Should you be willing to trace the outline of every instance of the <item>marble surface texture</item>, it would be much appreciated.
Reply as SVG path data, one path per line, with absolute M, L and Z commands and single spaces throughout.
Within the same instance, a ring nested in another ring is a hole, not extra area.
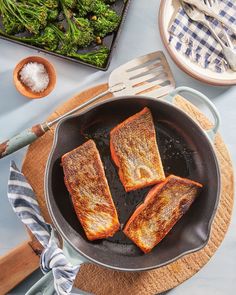
M 203 84 L 189 77 L 176 66 L 169 57 L 161 41 L 157 23 L 157 18 L 159 6 L 159 0 L 132 0 L 128 15 L 110 66 L 107 72 L 98 71 L 75 63 L 69 62 L 22 47 L 0 39 L 0 141 L 10 137 L 21 130 L 45 119 L 56 106 L 85 88 L 102 82 L 106 82 L 110 72 L 118 66 L 133 58 L 155 50 L 163 50 L 166 54 L 178 86 L 186 85 L 198 89 L 207 95 L 217 107 L 222 117 L 221 133 L 229 149 L 235 166 L 236 160 L 236 87 L 215 87 Z M 234 209 L 231 225 L 221 246 L 207 265 L 193 277 L 178 287 L 168 292 L 172 295 L 231 295 L 236 294 L 236 213 Z M 39 100 L 29 100 L 23 97 L 15 90 L 12 80 L 13 69 L 17 62 L 27 56 L 38 54 L 46 57 L 55 65 L 58 79 L 57 85 L 53 93 L 46 98 Z M 0 213 L 0 255 L 2 255 L 22 241 L 26 239 L 26 232 L 11 209 L 7 199 L 7 182 L 9 171 L 9 161 L 13 158 L 20 167 L 26 149 L 22 149 L 16 153 L 0 161 L 0 196 L 1 200 Z M 37 271 L 8 294 L 23 295 L 27 290 L 41 275 L 40 271 Z

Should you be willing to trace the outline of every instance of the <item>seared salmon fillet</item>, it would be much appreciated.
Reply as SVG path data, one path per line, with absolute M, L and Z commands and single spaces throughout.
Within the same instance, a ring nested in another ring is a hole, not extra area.
M 202 186 L 201 184 L 190 180 L 171 175 L 165 179 L 166 180 L 152 188 L 148 193 L 143 204 L 140 205 L 134 212 L 125 226 L 124 231 L 125 235 L 131 239 L 144 253 L 150 252 L 154 246 L 156 246 L 167 234 L 177 222 L 189 208 L 197 196 L 199 190 Z
M 143 110 L 130 117 L 110 131 L 110 147 L 112 159 L 118 168 L 120 179 L 126 191 L 127 192 L 155 184 L 164 180 L 165 178 L 164 172 L 157 144 L 155 130 L 152 115 L 149 109 L 146 106 Z
M 66 186 L 71 196 L 73 205 L 79 220 L 83 228 L 88 239 L 93 240 L 106 238 L 112 236 L 119 230 L 120 226 L 116 209 L 113 201 L 105 174 L 104 169 L 99 153 L 93 140 L 88 140 L 87 142 L 62 156 L 62 163 L 64 174 L 64 178 Z

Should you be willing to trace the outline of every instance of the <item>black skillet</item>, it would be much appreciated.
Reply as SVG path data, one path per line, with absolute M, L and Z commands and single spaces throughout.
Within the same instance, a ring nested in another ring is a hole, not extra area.
M 199 92 L 186 87 L 182 87 L 177 89 L 165 99 L 170 102 L 147 97 L 121 97 L 98 103 L 80 114 L 71 116 L 64 119 L 58 124 L 55 131 L 54 142 L 48 161 L 46 169 L 45 184 L 46 199 L 50 214 L 56 228 L 63 238 L 67 247 L 72 246 L 73 258 L 79 262 L 81 256 L 88 262 L 95 263 L 113 269 L 125 271 L 137 271 L 153 269 L 172 262 L 184 254 L 196 251 L 205 246 L 209 238 L 211 225 L 218 203 L 220 188 L 220 177 L 218 165 L 212 142 L 208 137 L 214 137 L 219 125 L 219 116 L 211 102 Z M 138 205 L 142 202 L 150 187 L 132 192 L 126 193 L 118 178 L 117 170 L 110 157 L 109 142 L 109 131 L 120 122 L 139 111 L 146 106 L 151 110 L 156 130 L 158 143 L 166 175 L 173 174 L 200 182 L 205 186 L 198 197 L 189 210 L 173 228 L 167 236 L 148 254 L 144 254 L 120 231 L 111 238 L 93 242 L 88 241 L 74 211 L 69 194 L 64 184 L 62 167 L 60 165 L 62 155 L 80 145 L 89 138 L 94 139 L 101 156 L 111 191 L 118 213 L 121 224 L 125 223 Z M 184 91 L 189 92 L 205 101 L 216 120 L 214 127 L 207 132 L 203 131 L 188 115 L 170 103 L 176 94 Z

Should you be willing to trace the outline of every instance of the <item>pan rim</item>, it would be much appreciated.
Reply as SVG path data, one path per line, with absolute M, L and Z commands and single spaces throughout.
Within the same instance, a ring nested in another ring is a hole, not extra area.
M 218 160 L 213 146 L 214 144 L 209 138 L 201 127 L 186 113 L 181 109 L 174 105 L 168 102 L 154 98 L 146 96 L 138 96 L 150 101 L 156 102 L 167 105 L 173 108 L 177 111 L 181 113 L 184 117 L 187 117 L 205 138 L 210 148 L 215 162 L 217 179 L 218 179 L 217 186 L 217 193 L 215 199 L 214 208 L 213 210 L 207 226 L 206 237 L 205 241 L 199 246 L 182 252 L 179 255 L 160 264 L 146 267 L 128 268 L 115 266 L 105 263 L 99 261 L 89 256 L 81 250 L 74 245 L 66 235 L 54 215 L 50 200 L 49 194 L 48 183 L 50 166 L 52 157 L 58 142 L 58 133 L 61 125 L 68 120 L 74 118 L 79 117 L 100 106 L 119 100 L 137 99 L 137 96 L 127 96 L 113 97 L 106 100 L 98 102 L 90 106 L 83 110 L 78 114 L 73 114 L 66 117 L 59 121 L 55 129 L 53 141 L 46 165 L 45 170 L 44 184 L 44 188 L 46 199 L 46 204 L 51 218 L 56 228 L 59 233 L 68 244 L 80 255 L 86 259 L 90 262 L 113 270 L 129 272 L 137 272 L 151 270 L 159 268 L 165 266 L 174 262 L 186 255 L 196 252 L 204 248 L 207 244 L 210 238 L 212 226 L 213 221 L 219 204 L 221 187 L 221 177 Z

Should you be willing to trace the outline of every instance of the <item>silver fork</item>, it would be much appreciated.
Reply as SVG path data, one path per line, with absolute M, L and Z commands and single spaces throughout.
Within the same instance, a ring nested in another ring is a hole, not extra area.
M 236 30 L 228 25 L 228 24 L 222 16 L 220 16 L 220 5 L 218 0 L 184 0 L 185 3 L 193 5 L 205 14 L 212 17 L 216 19 L 225 26 L 225 27 L 231 29 L 236 35 Z
M 211 11 L 216 13 L 216 11 L 218 16 L 219 16 L 220 10 L 220 5 L 219 0 L 203 0 L 206 5 L 208 6 Z M 234 49 L 234 46 L 229 36 L 225 31 L 223 28 L 223 30 L 224 34 L 230 47 L 233 49 Z M 221 23 L 226 27 L 228 27 L 224 25 L 224 23 Z M 220 17 L 221 21 L 223 20 Z
M 216 9 L 218 10 L 215 10 L 219 12 L 220 8 L 220 5 L 218 0 L 203 0 L 203 1 L 209 8 L 213 8 L 214 7 Z
M 225 36 L 227 41 L 227 45 L 225 45 L 223 41 L 221 39 L 217 34 L 215 30 L 210 23 L 205 17 L 205 14 L 194 6 L 186 3 L 182 0 L 180 0 L 183 8 L 186 13 L 191 20 L 201 23 L 208 28 L 211 32 L 213 36 L 219 43 L 222 48 L 222 51 L 226 60 L 230 67 L 233 71 L 236 71 L 236 50 L 234 50 L 234 47 L 228 35 L 223 28 L 222 32 L 223 32 Z M 209 3 L 210 0 L 204 0 Z M 214 0 L 211 0 L 212 4 Z

